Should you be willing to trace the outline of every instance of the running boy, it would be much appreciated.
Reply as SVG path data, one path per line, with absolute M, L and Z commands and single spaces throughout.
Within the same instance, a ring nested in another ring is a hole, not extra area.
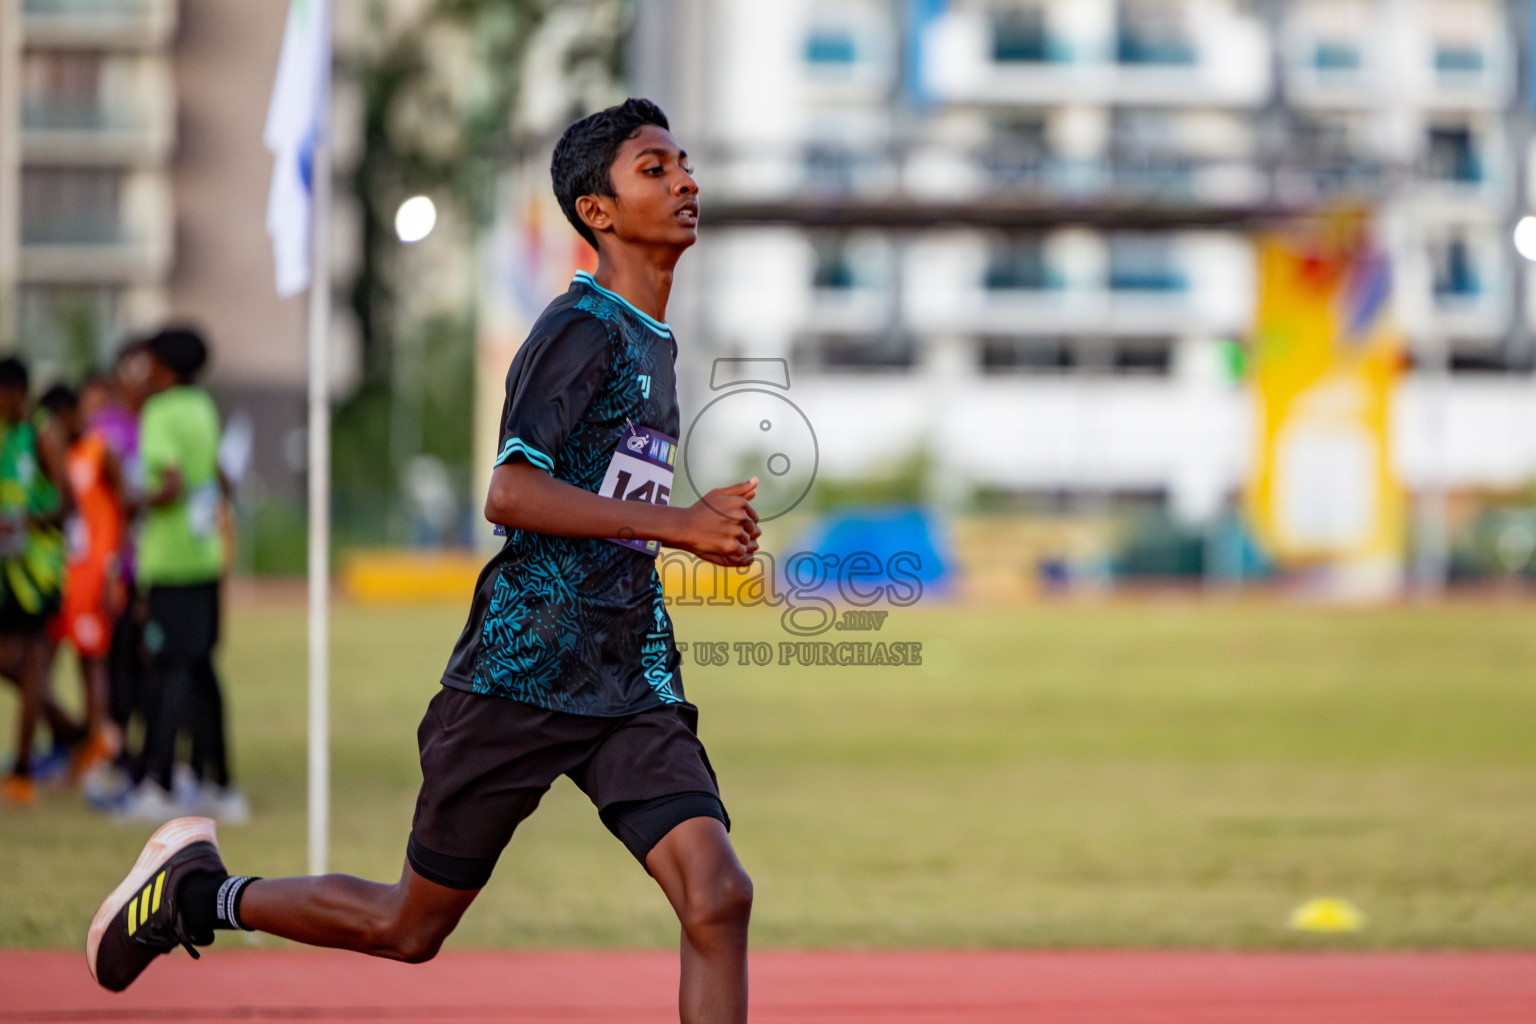
M 680 1019 L 691 1024 L 745 1021 L 747 928 L 753 889 L 727 838 L 728 819 L 679 679 L 679 660 L 652 555 L 661 542 L 725 565 L 746 565 L 757 548 L 755 480 L 712 491 L 692 507 L 669 507 L 671 448 L 680 426 L 674 378 L 675 341 L 664 320 L 675 264 L 697 236 L 698 187 L 660 109 L 634 98 L 571 125 L 554 150 L 553 188 L 569 221 L 600 255 L 596 274 L 582 274 L 544 312 L 509 368 L 498 458 L 484 512 L 508 538 L 480 575 L 470 615 L 418 731 L 423 776 L 401 878 L 391 886 L 341 875 L 271 880 L 226 875 L 210 821 L 180 818 L 155 833 L 130 875 L 102 905 L 91 925 L 86 952 L 93 972 L 107 989 L 124 989 L 160 952 L 211 942 L 216 928 L 244 928 L 410 962 L 430 960 L 485 883 L 510 836 L 560 774 L 569 775 L 592 800 L 602 820 L 659 883 L 682 923 Z

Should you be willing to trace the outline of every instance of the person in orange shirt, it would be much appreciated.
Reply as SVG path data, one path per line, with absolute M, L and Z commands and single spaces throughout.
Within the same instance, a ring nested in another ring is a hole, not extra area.
M 84 689 L 89 739 L 77 750 L 72 773 L 75 778 L 115 756 L 123 744 L 109 713 L 107 661 L 115 618 L 123 602 L 118 563 L 126 532 L 121 470 L 104 436 L 83 426 L 106 395 L 99 381 L 87 381 L 78 396 L 62 384 L 47 391 L 40 403 L 61 428 L 67 441 L 66 478 L 74 509 L 65 525 L 66 557 L 63 603 L 59 613 L 50 623 L 49 636 L 55 646 L 67 641 L 77 652 Z

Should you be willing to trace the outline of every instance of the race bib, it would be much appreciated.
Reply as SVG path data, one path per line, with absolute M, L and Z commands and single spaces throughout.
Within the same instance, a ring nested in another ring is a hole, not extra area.
M 669 504 L 673 481 L 677 440 L 656 430 L 631 425 L 620 438 L 598 493 L 606 497 L 665 506 Z M 659 553 L 660 541 L 652 540 L 610 538 L 611 542 L 655 557 Z

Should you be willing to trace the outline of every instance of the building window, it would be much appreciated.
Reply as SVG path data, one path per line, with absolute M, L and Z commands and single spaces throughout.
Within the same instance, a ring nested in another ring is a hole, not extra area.
M 805 41 L 804 58 L 809 65 L 821 67 L 847 67 L 859 61 L 859 49 L 853 31 L 846 27 L 817 26 L 811 30 Z
M 807 147 L 805 168 L 808 181 L 815 186 L 840 191 L 851 189 L 855 185 L 859 168 L 859 155 L 849 147 L 838 144 L 819 142 Z
M 1428 142 L 1428 171 L 1431 178 L 1438 181 L 1468 184 L 1477 184 L 1483 180 L 1483 169 L 1472 130 L 1467 127 L 1435 127 L 1430 130 Z
M 829 290 L 848 290 L 856 287 L 857 279 L 854 265 L 845 242 L 837 238 L 819 238 L 814 241 L 815 259 L 812 282 L 813 288 Z
M 1030 184 L 1038 179 L 1049 156 L 1048 127 L 1044 114 L 996 118 L 993 122 L 986 145 L 981 154 L 982 163 L 989 176 L 999 184 L 1008 185 Z
M 810 233 L 809 238 L 813 252 L 811 283 L 813 290 L 820 292 L 883 292 L 890 288 L 894 279 L 894 256 L 889 239 L 877 234 L 822 231 Z
M 1465 238 L 1457 236 L 1449 239 L 1432 250 L 1431 259 L 1433 270 L 1433 292 L 1437 299 L 1450 300 L 1474 298 L 1481 294 L 1482 288 L 1471 249 Z
M 1049 33 L 1044 12 L 1039 6 L 1008 6 L 994 9 L 991 13 L 992 55 L 994 61 L 1000 63 L 1034 63 L 1067 60 L 1067 55 L 1063 47 L 1052 39 Z
M 22 176 L 21 200 L 22 204 L 21 235 L 24 244 L 100 244 L 121 241 L 120 204 L 121 174 L 117 170 L 86 168 L 25 169 Z
M 984 286 L 989 291 L 1028 290 L 1044 290 L 1057 285 L 1048 267 L 1043 242 L 1037 238 L 1007 240 L 992 247 L 984 276 Z
M 1112 358 L 1113 372 L 1118 375 L 1157 376 L 1168 376 L 1171 367 L 1173 344 L 1169 338 L 1129 339 L 1120 341 L 1115 345 Z
M 96 369 L 117 339 L 120 327 L 118 321 L 119 291 L 109 287 L 66 287 L 43 285 L 24 285 L 17 290 L 17 329 L 23 352 L 51 372 L 75 377 Z
M 23 63 L 22 82 L 23 103 L 22 110 L 23 125 L 30 128 L 91 128 L 99 126 L 104 120 L 101 90 L 103 59 L 100 54 L 81 52 L 29 54 Z
M 1165 195 L 1190 195 L 1194 185 L 1194 159 L 1185 151 L 1180 121 L 1177 115 L 1168 111 L 1146 110 L 1116 110 L 1113 116 L 1109 146 L 1115 187 L 1126 192 Z
M 1126 0 L 1120 5 L 1117 16 L 1117 59 L 1122 64 L 1180 66 L 1195 64 L 1195 49 L 1187 27 L 1182 6 L 1173 0 Z
M 1362 57 L 1360 48 L 1357 44 L 1339 41 L 1324 41 L 1316 44 L 1312 54 L 1312 67 L 1318 72 L 1354 72 L 1359 70 L 1362 64 Z
M 887 335 L 815 335 L 799 338 L 791 351 L 796 367 L 824 371 L 900 371 L 909 369 L 916 363 L 916 347 L 914 339 L 907 335 L 894 333 Z
M 1129 236 L 1111 239 L 1108 286 L 1113 291 L 1148 292 L 1181 292 L 1187 289 L 1187 280 L 1175 263 L 1171 245 L 1164 239 Z
M 1481 48 L 1470 46 L 1440 46 L 1435 49 L 1434 58 L 1434 67 L 1438 74 L 1458 77 L 1479 75 L 1485 68 L 1485 58 Z
M 1065 339 L 1047 339 L 990 338 L 982 340 L 980 350 L 982 373 L 996 375 L 1029 374 L 1059 374 L 1070 370 L 1073 364 L 1071 345 Z

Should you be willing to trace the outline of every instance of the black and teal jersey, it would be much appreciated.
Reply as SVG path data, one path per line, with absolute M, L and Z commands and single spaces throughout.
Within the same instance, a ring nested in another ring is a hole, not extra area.
M 664 704 L 684 704 L 679 658 L 653 557 L 602 539 L 561 537 L 513 529 L 479 576 L 470 615 L 444 673 L 443 685 L 508 698 L 562 712 L 595 716 L 624 716 Z M 582 273 L 578 273 L 569 290 L 546 308 L 512 362 L 507 377 L 497 464 L 519 458 L 567 483 L 598 493 L 619 440 L 631 425 L 678 437 L 679 419 L 675 378 L 676 344 L 670 329 Z

